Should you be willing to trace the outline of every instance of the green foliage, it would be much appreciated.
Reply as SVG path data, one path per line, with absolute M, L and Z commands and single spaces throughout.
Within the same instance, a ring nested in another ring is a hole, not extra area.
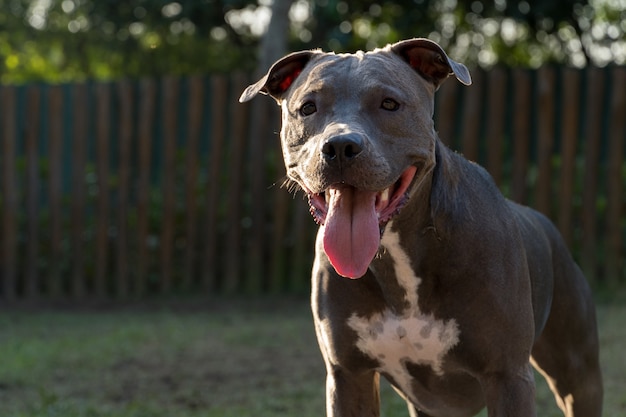
M 229 9 L 243 7 L 248 1 L 193 1 L 171 2 L 159 0 L 137 0 L 121 2 L 111 0 L 99 1 L 57 0 L 41 1 L 19 0 L 0 0 L 0 81 L 4 83 L 20 83 L 37 80 L 60 82 L 88 79 L 110 79 L 128 75 L 132 77 L 215 72 L 226 72 L 245 62 L 244 57 L 253 53 L 254 41 L 235 33 L 225 22 L 223 16 Z
M 262 17 L 269 14 L 270 2 L 247 0 L 134 0 L 121 2 L 114 0 L 0 0 L 0 83 L 22 83 L 32 81 L 66 82 L 90 78 L 101 79 L 231 71 L 235 69 L 252 70 L 256 67 L 256 52 L 263 29 Z M 455 58 L 464 62 L 488 67 L 497 64 L 537 67 L 546 61 L 578 66 L 626 62 L 626 10 L 617 2 L 602 0 L 591 2 L 582 0 L 550 1 L 529 0 L 520 2 L 498 0 L 494 2 L 471 0 L 407 0 L 368 2 L 360 0 L 298 0 L 292 2 L 290 50 L 316 48 L 339 51 L 351 51 L 382 46 L 400 39 L 421 36 L 440 42 Z
M 589 64 L 604 65 L 610 62 L 626 63 L 626 27 L 623 23 L 626 18 L 626 11 L 615 2 L 599 1 L 591 3 L 583 0 L 553 1 L 534 0 L 518 2 L 502 0 L 493 2 L 469 0 L 403 0 L 375 3 L 352 0 L 343 1 L 319 0 L 314 3 L 311 19 L 296 35 L 295 48 L 322 46 L 331 50 L 349 51 L 383 46 L 387 43 L 413 37 L 428 37 L 438 42 L 456 58 L 466 63 L 488 67 L 497 64 L 516 66 L 537 67 L 547 61 L 577 66 Z

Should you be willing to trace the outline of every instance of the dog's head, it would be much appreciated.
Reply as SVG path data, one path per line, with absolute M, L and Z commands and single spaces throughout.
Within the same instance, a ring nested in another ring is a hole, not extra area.
M 339 275 L 356 278 L 364 275 L 379 246 L 381 233 L 389 220 L 398 213 L 434 166 L 436 135 L 433 124 L 434 92 L 452 74 L 466 86 L 472 82 L 466 67 L 450 59 L 438 44 L 426 39 L 411 39 L 366 53 L 340 54 L 306 51 L 290 54 L 275 63 L 264 77 L 243 92 L 240 102 L 248 101 L 259 93 L 271 95 L 282 107 L 281 143 L 288 177 L 299 185 L 307 193 L 314 218 L 323 227 L 324 249 Z

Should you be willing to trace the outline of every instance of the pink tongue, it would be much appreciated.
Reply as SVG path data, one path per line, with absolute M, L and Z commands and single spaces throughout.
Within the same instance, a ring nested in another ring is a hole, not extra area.
M 323 238 L 324 249 L 337 273 L 347 278 L 359 278 L 365 274 L 378 249 L 380 242 L 380 233 L 378 217 L 375 210 L 376 192 L 359 191 L 349 186 L 332 187 L 329 192 L 328 211 L 324 225 Z

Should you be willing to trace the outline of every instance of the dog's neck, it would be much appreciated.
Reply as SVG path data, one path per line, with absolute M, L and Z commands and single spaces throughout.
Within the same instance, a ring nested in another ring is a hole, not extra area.
M 425 240 L 437 239 L 431 216 L 431 201 L 430 197 L 433 184 L 433 177 L 436 170 L 442 168 L 435 165 L 445 163 L 445 159 L 436 154 L 435 163 L 424 166 L 420 178 L 416 180 L 415 188 L 410 192 L 410 200 L 397 216 L 385 226 L 381 241 L 381 247 L 370 268 L 376 279 L 388 307 L 397 315 L 401 315 L 411 309 L 417 309 L 417 289 L 420 280 L 419 275 L 420 267 L 419 262 L 422 258 L 418 252 L 420 247 L 425 247 Z M 435 152 L 447 152 L 439 142 L 435 147 Z M 412 248 L 411 253 L 407 253 L 404 248 Z

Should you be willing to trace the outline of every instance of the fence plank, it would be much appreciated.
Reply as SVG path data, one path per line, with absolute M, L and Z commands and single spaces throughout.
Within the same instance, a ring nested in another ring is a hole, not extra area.
M 587 104 L 585 115 L 587 123 L 584 140 L 584 160 L 585 166 L 583 180 L 582 203 L 582 229 L 583 233 L 580 264 L 587 277 L 595 277 L 597 272 L 595 261 L 596 257 L 597 235 L 596 217 L 598 185 L 598 171 L 602 131 L 603 99 L 604 72 L 600 69 L 592 68 L 587 71 Z
M 478 162 L 479 158 L 479 138 L 483 106 L 477 105 L 483 101 L 482 95 L 484 74 L 484 71 L 475 71 L 473 75 L 473 85 L 466 91 L 464 102 L 464 108 L 462 120 L 461 143 L 462 154 L 468 159 L 472 161 Z
M 580 81 L 580 71 L 566 68 L 563 72 L 563 93 L 561 101 L 562 107 L 562 117 L 560 121 L 561 129 L 561 150 L 560 154 L 561 162 L 558 201 L 559 199 L 558 219 L 557 223 L 565 242 L 569 248 L 573 248 L 574 238 L 573 232 L 574 192 L 574 187 L 576 175 L 576 159 L 579 129 Z
M 457 112 L 459 108 L 458 104 L 459 100 L 460 83 L 451 80 L 443 84 L 437 94 L 437 104 L 434 116 L 435 118 L 435 126 L 438 132 L 438 135 L 442 142 L 448 146 L 454 148 L 453 140 L 455 135 L 456 119 Z
M 62 166 L 63 128 L 63 91 L 61 86 L 51 86 L 48 93 L 48 112 L 49 128 L 48 141 L 49 151 L 48 160 L 49 166 L 48 199 L 50 218 L 49 222 L 50 232 L 49 242 L 50 250 L 48 274 L 49 290 L 50 296 L 55 299 L 60 298 L 63 292 L 63 285 L 61 272 L 63 259 L 62 254 L 62 198 L 63 194 L 62 183 Z
M 117 252 L 116 257 L 116 293 L 118 297 L 123 298 L 127 297 L 129 293 L 129 264 L 128 225 L 131 161 L 131 143 L 133 135 L 133 119 L 134 97 L 131 83 L 127 79 L 118 83 L 119 111 L 119 131 L 118 135 L 119 151 L 118 184 L 116 239 Z
M 139 296 L 145 295 L 149 268 L 148 238 L 149 234 L 150 179 L 153 133 L 153 125 L 155 116 L 156 84 L 153 79 L 145 79 L 140 82 L 140 94 L 137 145 L 138 158 L 137 189 L 137 231 L 136 235 L 137 257 L 137 265 L 135 273 L 134 291 Z
M 163 96 L 161 114 L 163 121 L 163 150 L 162 189 L 163 201 L 160 244 L 161 252 L 160 264 L 161 272 L 161 293 L 168 293 L 172 286 L 173 259 L 175 218 L 175 196 L 176 184 L 175 180 L 176 172 L 175 158 L 176 154 L 177 124 L 177 113 L 179 97 L 179 79 L 174 77 L 167 77 L 162 80 Z
M 295 198 L 278 186 L 267 190 L 268 172 L 278 181 L 284 173 L 273 123 L 278 121 L 277 108 L 260 101 L 258 107 L 238 104 L 233 98 L 247 83 L 246 75 L 234 77 L 190 78 L 180 92 L 180 79 L 147 80 L 104 85 L 0 87 L 0 297 L 18 299 L 38 294 L 109 297 L 113 295 L 165 293 L 175 288 L 193 292 L 200 284 L 208 292 L 304 291 L 307 287 L 316 227 L 308 215 L 301 193 Z M 442 138 L 470 158 L 483 161 L 500 186 L 511 186 L 513 197 L 552 215 L 590 280 L 615 286 L 624 282 L 624 169 L 626 130 L 626 70 L 543 70 L 536 71 L 512 70 L 513 95 L 507 92 L 507 70 L 496 70 L 475 76 L 475 92 L 447 82 L 442 88 L 435 115 Z M 537 182 L 533 186 L 527 182 L 536 168 Z M 48 170 L 39 159 L 47 150 Z M 91 184 L 92 166 L 95 170 L 96 188 Z M 49 113 L 40 122 L 37 116 L 42 110 Z M 281 166 L 267 167 L 270 158 Z M 253 116 L 259 118 L 254 128 L 250 124 Z M 32 258 L 42 259 L 38 268 Z
M 535 198 L 534 207 L 541 212 L 551 217 L 552 185 L 552 162 L 555 128 L 555 102 L 554 98 L 555 72 L 553 68 L 547 67 L 543 67 L 538 72 L 538 80 L 537 84 L 538 94 L 537 112 L 538 124 L 537 149 L 537 163 L 538 173 L 535 188 Z
M 97 115 L 96 120 L 96 171 L 98 192 L 97 199 L 96 234 L 95 242 L 96 248 L 94 294 L 100 298 L 106 297 L 106 282 L 108 278 L 108 246 L 110 221 L 109 216 L 110 203 L 109 194 L 109 165 L 110 155 L 109 144 L 111 140 L 110 128 L 111 124 L 110 110 L 111 104 L 111 89 L 109 84 L 99 84 L 96 88 L 96 95 L 97 99 L 96 108 Z
M 249 260 L 246 281 L 246 288 L 248 292 L 253 293 L 258 292 L 261 288 L 263 278 L 266 274 L 263 252 L 265 237 L 265 215 L 268 208 L 264 203 L 266 191 L 265 158 L 261 157 L 255 157 L 255 155 L 266 155 L 266 139 L 272 136 L 268 128 L 269 110 L 272 109 L 260 100 L 254 100 L 250 105 L 250 119 L 248 133 L 249 138 L 248 155 L 249 164 L 248 169 L 251 197 L 251 206 L 248 214 L 251 221 L 249 233 L 250 248 L 248 252 Z
M 228 210 L 227 223 L 229 228 L 226 245 L 226 269 L 223 288 L 226 293 L 234 293 L 239 287 L 242 259 L 241 234 L 241 200 L 239 194 L 231 191 L 228 197 Z M 230 161 L 231 172 L 229 176 L 229 190 L 242 190 L 243 182 L 244 163 L 243 161 L 247 130 L 246 125 L 250 104 L 239 104 L 234 100 L 230 100 L 232 127 L 232 136 L 229 161 Z M 234 76 L 233 91 L 243 91 L 248 82 L 246 77 L 241 73 Z
M 514 100 L 513 133 L 512 137 L 513 143 L 513 162 L 512 185 L 511 196 L 514 201 L 524 204 L 526 202 L 527 190 L 527 185 L 526 181 L 528 172 L 531 116 L 530 108 L 531 94 L 531 81 L 529 72 L 527 70 L 515 69 L 512 74 L 513 78 L 514 92 Z
M 487 113 L 488 115 L 486 131 L 487 155 L 487 169 L 500 187 L 502 183 L 503 147 L 504 142 L 507 138 L 505 137 L 506 97 L 506 72 L 501 68 L 495 68 L 487 78 L 488 94 L 488 104 Z
M 31 299 L 38 298 L 40 291 L 38 268 L 39 252 L 39 198 L 40 188 L 39 165 L 39 134 L 41 118 L 40 103 L 40 89 L 32 86 L 27 89 L 26 113 L 28 116 L 25 122 L 25 135 L 24 139 L 26 158 L 26 211 L 27 217 L 26 221 L 27 237 L 26 241 L 25 284 L 25 296 Z
M 0 89 L 0 105 L 2 110 L 0 116 L 2 123 L 2 143 L 0 148 L 3 152 L 0 156 L 3 167 L 1 183 L 3 199 L 2 214 L 2 228 L 0 232 L 1 249 L 0 258 L 2 262 L 0 271 L 2 280 L 3 297 L 10 302 L 17 298 L 17 273 L 18 269 L 17 260 L 17 232 L 18 195 L 16 169 L 16 139 L 17 132 L 16 119 L 16 88 L 12 86 L 5 86 Z
M 616 67 L 611 70 L 612 82 L 612 99 L 610 105 L 609 143 L 608 147 L 609 153 L 607 172 L 607 212 L 605 225 L 606 247 L 606 272 L 607 282 L 610 288 L 615 289 L 620 285 L 620 275 L 624 269 L 624 254 L 626 250 L 623 245 L 623 229 L 620 225 L 624 216 L 624 186 L 623 168 L 625 163 L 624 156 L 624 141 L 626 141 L 626 87 L 626 67 Z
M 289 266 L 288 284 L 288 288 L 298 293 L 304 292 L 310 288 L 310 278 L 314 249 L 314 241 L 317 228 L 307 209 L 307 205 L 298 198 L 290 202 L 297 205 L 294 209 L 293 243 L 294 247 L 293 252 Z
M 88 93 L 86 84 L 78 84 L 73 87 L 73 109 L 74 121 L 72 143 L 72 185 L 71 208 L 71 246 L 73 266 L 72 271 L 72 292 L 74 297 L 78 299 L 83 298 L 86 294 L 84 262 L 85 253 L 84 248 L 85 215 L 86 197 L 85 182 L 88 127 Z
M 227 84 L 227 79 L 222 76 L 214 76 L 211 80 L 211 95 L 212 99 L 211 106 L 211 124 L 208 172 L 207 208 L 206 215 L 207 222 L 206 231 L 206 242 L 203 267 L 203 287 L 207 292 L 215 289 L 217 282 L 218 267 L 217 262 L 218 257 L 217 250 L 219 217 L 220 213 L 220 202 L 219 193 L 222 177 L 223 145 L 226 139 L 226 122 Z
M 287 222 L 289 218 L 289 207 L 294 204 L 293 200 L 289 198 L 289 193 L 283 189 L 274 189 L 274 196 L 273 212 L 274 220 L 272 246 L 272 252 L 271 270 L 269 278 L 269 291 L 275 293 L 280 291 L 283 286 L 283 280 L 286 276 L 285 265 L 287 259 L 283 241 L 284 237 L 287 232 Z M 279 171 L 285 173 L 284 168 L 280 168 Z M 291 275 L 286 275 L 291 279 Z
M 187 124 L 188 128 L 185 148 L 186 154 L 186 186 L 185 190 L 186 198 L 186 247 L 184 264 L 183 283 L 183 289 L 187 290 L 191 289 L 194 280 L 196 257 L 197 236 L 198 226 L 198 214 L 197 210 L 198 204 L 197 194 L 199 163 L 198 159 L 199 149 L 200 131 L 202 123 L 202 115 L 204 88 L 204 81 L 201 77 L 198 76 L 189 78 L 188 85 L 188 104 L 189 102 Z

